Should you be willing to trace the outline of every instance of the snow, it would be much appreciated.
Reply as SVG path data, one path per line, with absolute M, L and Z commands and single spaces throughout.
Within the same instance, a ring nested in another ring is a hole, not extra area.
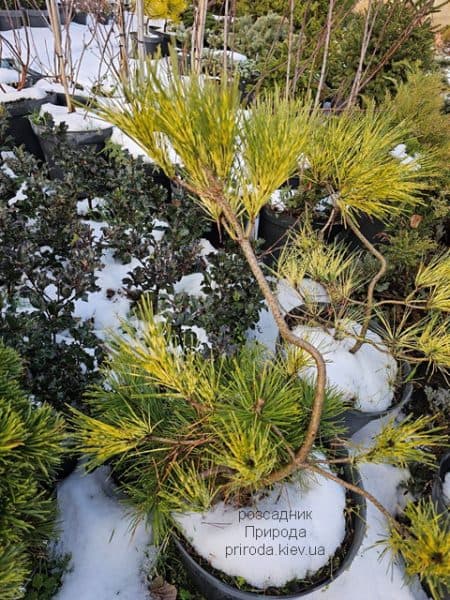
M 194 297 L 199 297 L 197 298 L 205 297 L 205 295 L 201 288 L 204 280 L 204 275 L 201 273 L 194 273 L 189 275 L 183 276 L 179 281 L 174 284 L 174 291 L 176 294 L 181 293 L 185 293 Z
M 207 240 L 203 238 L 199 241 L 200 250 L 199 248 L 199 256 L 206 257 L 211 254 L 213 254 L 217 253 L 217 251 L 215 247 Z
M 345 492 L 340 485 L 322 476 L 302 473 L 301 480 L 298 476 L 288 483 L 278 484 L 268 493 L 259 497 L 249 506 L 238 509 L 220 502 L 207 512 L 178 514 L 173 516 L 186 538 L 200 555 L 209 561 L 212 566 L 229 575 L 242 577 L 251 585 L 261 589 L 271 586 L 281 586 L 296 578 L 302 579 L 314 573 L 326 564 L 342 543 L 345 535 Z M 282 511 L 300 511 L 311 511 L 311 519 L 293 519 L 287 522 L 271 518 Z M 261 520 L 251 519 L 255 509 L 271 517 Z M 290 539 L 282 533 L 295 529 L 299 536 Z M 264 528 L 266 535 L 255 536 L 255 528 Z M 298 547 L 297 554 L 283 554 L 287 545 L 292 553 L 294 547 Z M 244 548 L 257 548 L 255 554 L 251 555 Z
M 354 338 L 347 335 L 342 334 L 342 339 L 335 339 L 335 329 L 324 330 L 318 327 L 299 325 L 292 330 L 295 334 L 311 343 L 323 353 L 326 362 L 328 384 L 336 387 L 342 392 L 345 399 L 353 402 L 355 408 L 365 412 L 385 411 L 391 404 L 394 397 L 394 389 L 397 373 L 397 364 L 394 358 L 386 351 L 381 339 L 376 333 L 369 331 L 366 337 L 377 345 L 377 348 L 370 343 L 366 343 L 354 354 L 348 352 L 354 344 Z M 301 370 L 301 377 L 315 377 L 316 371 L 315 364 Z M 346 324 L 346 332 L 353 331 L 358 334 L 362 327 L 354 321 Z
M 413 156 L 409 155 L 406 151 L 406 144 L 397 144 L 397 146 L 389 153 L 394 157 L 401 161 L 404 164 L 409 164 L 416 161 L 419 156 L 417 153 Z
M 248 60 L 247 56 L 241 53 L 227 49 L 226 53 L 228 58 L 235 62 L 244 62 Z M 204 49 L 205 56 L 213 56 L 218 58 L 222 58 L 224 54 L 224 51 L 220 49 L 211 49 Z
M 286 201 L 295 196 L 296 191 L 289 188 L 286 189 L 277 189 L 271 196 L 269 201 L 271 208 L 279 212 L 284 212 L 287 208 Z
M 102 256 L 103 267 L 95 272 L 100 291 L 92 292 L 88 295 L 88 301 L 76 300 L 75 305 L 74 316 L 86 321 L 93 320 L 94 324 L 94 329 L 99 337 L 104 338 L 109 333 L 119 330 L 121 323 L 128 315 L 132 302 L 127 298 L 122 290 L 122 279 L 140 263 L 135 258 L 129 264 L 123 264 L 113 258 L 113 250 L 107 248 Z M 102 223 L 96 223 L 97 229 L 101 229 Z
M 20 79 L 20 75 L 18 71 L 11 69 L 0 67 L 0 84 L 4 83 L 7 84 L 14 84 L 18 83 Z
M 283 315 L 302 305 L 305 301 L 324 302 L 329 302 L 329 297 L 324 287 L 319 283 L 309 279 L 304 278 L 299 287 L 298 291 L 291 286 L 286 280 L 281 280 L 277 281 L 275 292 Z M 247 339 L 250 341 L 257 341 L 267 348 L 270 353 L 275 354 L 279 332 L 277 325 L 271 312 L 268 308 L 266 301 L 264 301 L 264 306 L 259 312 L 259 317 L 254 330 L 247 331 Z
M 113 484 L 109 480 L 109 467 L 102 467 L 87 476 L 80 467 L 59 485 L 57 495 L 58 508 L 60 515 L 61 534 L 56 549 L 58 554 L 71 554 L 70 570 L 64 574 L 62 587 L 56 595 L 54 600 L 109 600 L 118 597 L 122 600 L 141 600 L 150 599 L 143 572 L 152 551 L 150 547 L 151 531 L 140 521 L 135 528 L 131 518 L 115 496 Z
M 182 325 L 181 330 L 186 333 L 192 332 L 196 335 L 198 342 L 197 348 L 200 350 L 202 345 L 204 345 L 209 348 L 213 347 L 212 346 L 207 333 L 205 329 L 194 325 L 186 326 L 188 325 Z
M 89 131 L 97 129 L 104 129 L 112 126 L 111 124 L 94 116 L 87 111 L 78 109 L 76 112 L 68 113 L 66 106 L 59 106 L 45 102 L 40 109 L 40 114 L 50 113 L 56 126 L 64 122 L 67 126 L 69 131 Z
M 99 209 L 103 207 L 105 203 L 104 199 L 100 198 L 92 198 L 90 205 L 88 198 L 77 202 L 77 214 L 80 216 L 85 216 L 92 210 Z M 95 223 L 91 221 L 91 228 L 93 223 Z
M 3 92 L 0 91 L 0 103 L 6 104 L 7 103 L 18 102 L 24 100 L 40 100 L 46 97 L 46 92 L 42 89 L 31 87 L 33 88 L 25 88 L 19 91 L 12 88 L 9 91 Z M 2 86 L 4 88 L 8 86 Z
M 8 202 L 8 206 L 12 206 L 18 202 L 19 202 L 27 198 L 26 191 L 27 187 L 27 183 L 23 181 L 16 193 Z
M 450 504 L 450 472 L 448 472 L 445 477 L 443 483 L 443 494 L 446 501 L 449 506 Z
M 135 158 L 142 157 L 145 162 L 152 162 L 152 161 L 146 152 L 134 140 L 124 133 L 118 128 L 114 126 L 113 133 L 111 137 L 111 142 L 115 143 L 128 151 L 131 156 Z

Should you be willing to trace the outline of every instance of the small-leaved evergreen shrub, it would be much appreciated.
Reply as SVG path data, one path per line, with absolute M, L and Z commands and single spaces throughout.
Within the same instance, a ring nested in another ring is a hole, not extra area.
M 27 178 L 21 199 L 3 201 L 0 207 L 0 268 L 1 300 L 0 333 L 8 343 L 19 351 L 25 360 L 28 387 L 37 401 L 48 401 L 61 409 L 65 403 L 79 403 L 85 385 L 90 381 L 97 360 L 101 354 L 99 343 L 90 323 L 81 321 L 73 316 L 75 302 L 86 300 L 90 292 L 97 290 L 95 271 L 101 266 L 101 247 L 95 241 L 92 229 L 78 218 L 76 209 L 77 197 L 72 188 L 63 182 L 50 182 L 37 170 Z M 10 165 L 13 170 L 16 163 L 11 160 Z

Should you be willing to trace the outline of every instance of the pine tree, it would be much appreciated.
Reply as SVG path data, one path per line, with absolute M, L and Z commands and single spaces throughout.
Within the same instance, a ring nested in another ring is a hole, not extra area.
M 63 422 L 48 405 L 34 406 L 20 388 L 21 365 L 17 353 L 0 343 L 0 547 L 0 599 L 13 600 L 23 597 L 26 582 L 32 568 L 33 558 L 45 544 L 53 530 L 54 502 L 45 486 L 50 480 L 60 460 L 63 431 Z

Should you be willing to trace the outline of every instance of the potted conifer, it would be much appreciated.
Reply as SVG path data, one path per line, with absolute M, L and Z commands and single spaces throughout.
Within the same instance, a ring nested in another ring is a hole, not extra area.
M 22 367 L 17 353 L 0 343 L 0 493 L 2 500 L 2 516 L 0 524 L 1 569 L 0 574 L 0 598 L 7 600 L 23 597 L 25 586 L 30 579 L 36 556 L 45 556 L 46 548 L 54 532 L 55 503 L 48 488 L 61 460 L 62 450 L 61 446 L 64 436 L 62 420 L 49 405 L 34 406 L 21 388 L 19 382 L 22 376 Z
M 450 256 L 448 252 L 420 267 L 409 295 L 403 300 L 396 298 L 373 301 L 374 282 L 378 273 L 367 282 L 360 256 L 340 243 L 327 244 L 311 227 L 305 226 L 290 237 L 290 243 L 282 252 L 278 265 L 278 276 L 288 287 L 301 308 L 287 313 L 286 319 L 295 333 L 306 337 L 321 349 L 327 360 L 329 382 L 343 391 L 347 400 L 353 402 L 353 407 L 347 415 L 348 430 L 350 435 L 371 420 L 400 409 L 411 399 L 412 390 L 410 364 L 415 367 L 422 362 L 430 362 L 445 371 L 450 361 L 441 340 L 445 339 L 448 298 Z M 368 282 L 368 297 L 364 305 L 355 297 Z M 384 313 L 383 308 L 395 306 L 397 314 Z M 312 292 L 305 291 L 305 282 L 316 286 Z M 314 376 L 314 368 L 309 368 L 303 373 Z
M 428 447 L 441 441 L 440 429 L 432 427 L 428 418 L 386 425 L 368 448 L 359 448 L 353 457 L 337 457 L 327 439 L 335 435 L 339 412 L 345 407 L 328 387 L 325 358 L 314 344 L 292 332 L 284 320 L 281 307 L 256 258 L 251 238 L 256 216 L 273 192 L 295 172 L 299 157 L 305 153 L 311 131 L 319 125 L 318 114 L 307 104 L 274 96 L 257 101 L 245 116 L 240 112 L 238 83 L 204 81 L 194 76 L 187 82 L 175 73 L 168 85 L 160 83 L 155 67 L 151 66 L 125 87 L 126 104 L 110 105 L 100 113 L 140 143 L 169 177 L 196 196 L 211 219 L 219 220 L 239 245 L 271 311 L 283 339 L 293 345 L 284 356 L 268 358 L 265 352 L 245 348 L 232 359 L 209 359 L 185 350 L 145 304 L 136 328 L 126 326 L 126 338 L 114 340 L 113 356 L 104 386 L 92 394 L 93 417 L 76 413 L 78 443 L 92 468 L 112 458 L 123 474 L 125 486 L 140 515 L 152 513 L 156 533 L 171 525 L 180 531 L 184 547 L 199 565 L 204 558 L 203 568 L 219 582 L 203 589 L 208 598 L 240 597 L 236 585 L 227 587 L 225 595 L 215 568 L 229 576 L 239 576 L 260 593 L 295 580 L 294 595 L 306 594 L 321 585 L 319 569 L 325 567 L 325 580 L 333 575 L 328 561 L 345 538 L 344 530 L 330 552 L 322 551 L 323 561 L 305 569 L 315 580 L 309 587 L 301 570 L 307 563 L 297 558 L 305 551 L 297 549 L 294 571 L 265 547 L 281 535 L 271 521 L 261 534 L 250 518 L 272 519 L 283 490 L 304 483 L 302 498 L 315 489 L 311 475 L 355 492 L 375 505 L 397 531 L 402 528 L 376 498 L 335 471 L 336 466 L 368 460 L 404 465 L 411 460 L 428 460 Z M 313 359 L 317 372 L 314 384 L 296 376 L 306 357 Z M 341 525 L 345 504 L 332 493 L 325 505 Z M 181 174 L 172 166 L 167 139 L 184 164 Z M 232 545 L 226 531 L 234 538 L 241 516 L 251 527 L 239 532 L 239 543 Z M 291 538 L 308 537 L 307 526 L 291 528 Z M 303 388 L 280 401 L 287 389 L 299 385 Z M 246 533 L 260 544 L 244 543 Z M 207 539 L 201 523 L 208 525 Z

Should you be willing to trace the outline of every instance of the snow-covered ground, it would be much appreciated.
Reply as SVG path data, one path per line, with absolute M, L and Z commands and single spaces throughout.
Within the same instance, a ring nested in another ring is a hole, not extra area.
M 123 600 L 142 600 L 150 598 L 144 572 L 149 565 L 154 554 L 154 549 L 151 545 L 151 530 L 142 523 L 134 524 L 131 517 L 117 499 L 114 486 L 109 478 L 109 467 L 102 467 L 87 476 L 81 466 L 74 473 L 59 485 L 57 495 L 61 532 L 56 551 L 62 555 L 71 554 L 71 560 L 68 571 L 64 575 L 63 584 L 54 600 L 112 600 L 117 597 Z

